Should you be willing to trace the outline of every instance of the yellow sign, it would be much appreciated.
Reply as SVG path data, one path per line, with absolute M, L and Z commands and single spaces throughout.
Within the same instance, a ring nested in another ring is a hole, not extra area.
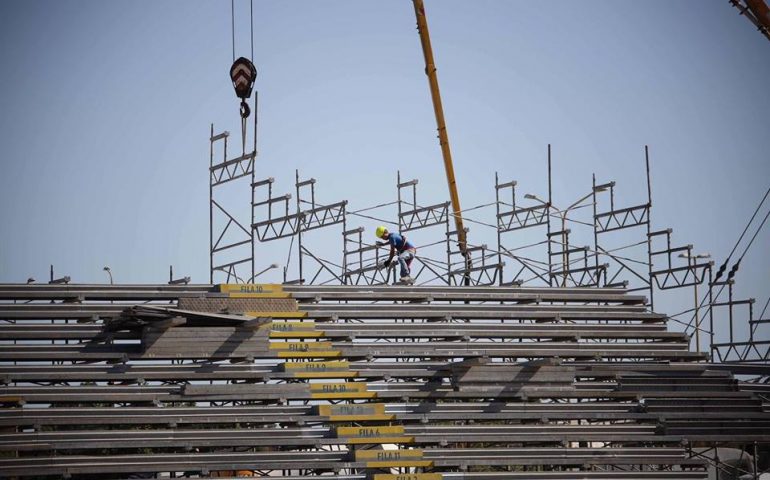
M 337 428 L 337 434 L 338 438 L 344 438 L 348 444 L 360 444 L 407 443 L 414 443 L 414 437 L 410 436 L 404 436 L 404 427 L 400 426 L 384 427 L 386 426 L 374 426 L 372 427 L 341 427 Z
M 322 383 L 310 384 L 311 398 L 318 399 L 363 398 L 376 398 L 376 392 L 371 392 L 367 391 L 368 384 L 361 382 L 349 382 L 345 383 Z
M 370 468 L 389 467 L 433 467 L 433 461 L 423 459 L 423 450 L 417 449 L 409 450 L 362 450 L 356 451 L 355 455 L 356 461 L 362 461 L 366 462 L 366 467 Z
M 265 325 L 270 327 L 271 332 L 285 332 L 308 331 L 313 331 L 315 328 L 315 322 L 311 321 L 273 321 Z M 259 316 L 260 312 L 248 312 L 253 316 Z
M 218 286 L 219 292 L 224 293 L 283 293 L 283 286 L 280 284 L 219 284 Z
M 385 413 L 385 404 L 379 403 L 373 403 L 369 404 L 337 405 L 322 405 L 318 407 L 319 416 L 328 416 L 331 421 L 363 421 L 367 420 L 372 421 L 393 420 L 395 415 Z
M 284 371 L 322 372 L 330 371 L 349 370 L 349 361 L 327 361 L 325 362 L 287 362 L 283 363 Z
M 294 378 L 312 379 L 317 378 L 354 378 L 358 376 L 358 372 L 349 370 L 349 363 L 346 361 L 320 361 L 316 362 L 284 362 L 284 372 L 292 373 Z
M 368 427 L 337 427 L 337 437 L 376 437 L 400 435 L 404 434 L 404 426 L 370 426 Z
M 305 352 L 313 350 L 323 350 L 327 351 L 332 350 L 332 343 L 327 341 L 323 341 L 319 342 L 292 342 L 270 343 L 269 348 L 271 350 L 275 350 L 295 352 Z
M 315 330 L 315 323 L 312 321 L 272 321 L 260 327 L 270 329 L 269 338 L 316 338 L 325 336 L 325 332 Z M 254 316 L 260 316 L 260 312 L 249 312 Z M 293 312 L 301 315 L 306 316 L 306 312 Z M 267 312 L 270 313 L 277 313 L 275 312 Z
M 367 391 L 367 384 L 362 382 L 347 382 L 345 383 L 313 383 L 309 385 L 311 392 L 325 392 L 329 393 L 352 392 L 363 392 Z
M 368 461 L 372 460 L 379 461 L 393 461 L 407 459 L 423 459 L 423 449 L 406 449 L 402 450 L 398 450 L 359 450 L 355 452 L 355 457 L 356 461 Z
M 227 293 L 229 297 L 234 298 L 291 298 L 291 294 L 283 291 L 282 285 L 278 284 L 218 284 L 218 291 L 221 293 Z
M 342 352 L 332 349 L 332 342 L 284 342 L 280 343 L 270 343 L 269 350 L 277 350 L 277 356 L 280 358 L 319 358 L 340 357 Z

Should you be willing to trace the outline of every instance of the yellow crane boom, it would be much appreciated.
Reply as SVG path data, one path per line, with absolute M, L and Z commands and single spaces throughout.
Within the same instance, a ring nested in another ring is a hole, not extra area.
M 741 14 L 745 16 L 752 22 L 763 35 L 770 40 L 770 8 L 764 0 L 730 0 L 731 4 L 740 10 Z
M 436 71 L 425 12 L 423 0 L 413 0 L 418 29 L 425 61 L 425 72 L 428 78 L 437 126 L 440 145 L 444 163 L 454 218 L 458 237 L 459 248 L 468 263 L 466 232 L 463 225 L 462 214 L 453 167 L 452 159 L 446 127 Z

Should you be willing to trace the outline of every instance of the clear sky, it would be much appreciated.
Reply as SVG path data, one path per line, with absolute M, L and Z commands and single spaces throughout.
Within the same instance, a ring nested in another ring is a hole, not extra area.
M 590 191 L 592 172 L 602 181 L 616 180 L 618 207 L 645 202 L 644 144 L 651 148 L 654 229 L 673 227 L 675 244 L 695 244 L 695 253 L 710 252 L 718 264 L 725 259 L 769 184 L 770 43 L 726 1 L 493 1 L 425 0 L 462 203 L 465 208 L 494 201 L 494 175 L 519 181 L 520 192 L 545 196 L 545 153 L 548 142 L 554 146 L 554 204 L 561 208 Z M 238 105 L 227 76 L 232 57 L 230 1 L 13 1 L 0 2 L 0 163 L 0 226 L 0 281 L 46 280 L 50 263 L 77 282 L 105 282 L 105 264 L 120 283 L 165 281 L 169 264 L 195 282 L 208 282 L 208 128 L 239 132 Z M 347 198 L 355 209 L 395 200 L 396 171 L 420 180 L 419 201 L 435 204 L 448 198 L 411 1 L 403 0 L 258 1 L 254 2 L 254 61 L 259 71 L 260 115 L 258 178 L 276 177 L 276 194 L 293 190 L 294 170 L 317 179 L 318 200 L 328 203 Z M 760 310 L 770 293 L 770 226 L 759 234 L 738 275 L 738 296 L 757 297 Z M 250 56 L 248 1 L 236 0 L 236 56 Z M 274 262 L 285 264 L 288 245 L 258 246 L 257 270 Z M 308 238 L 317 254 L 339 262 L 339 231 L 333 240 Z M 494 230 L 474 225 L 470 235 L 473 243 L 495 244 Z M 493 212 L 481 210 L 472 218 L 494 224 Z M 435 233 L 414 233 L 417 243 L 433 243 Z M 359 223 L 371 233 L 377 223 L 361 218 Z M 280 280 L 279 271 L 271 271 L 259 280 Z

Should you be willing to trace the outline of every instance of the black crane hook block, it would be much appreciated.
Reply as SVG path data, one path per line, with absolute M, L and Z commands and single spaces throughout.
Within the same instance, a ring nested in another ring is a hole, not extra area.
M 256 68 L 250 60 L 244 57 L 239 57 L 232 65 L 230 71 L 230 75 L 236 94 L 241 100 L 241 114 L 242 118 L 247 118 L 250 114 L 250 108 L 245 100 L 250 97 L 257 74 Z

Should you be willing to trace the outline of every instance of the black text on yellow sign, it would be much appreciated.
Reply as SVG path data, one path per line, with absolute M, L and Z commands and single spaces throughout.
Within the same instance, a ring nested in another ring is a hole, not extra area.
M 276 355 L 280 358 L 333 358 L 341 356 L 341 352 L 333 349 L 333 343 L 322 341 L 320 342 L 292 342 L 270 343 L 269 350 L 276 351 Z
M 269 328 L 269 338 L 295 339 L 308 338 L 317 338 L 325 336 L 325 332 L 316 329 L 316 324 L 312 321 L 271 321 L 261 328 Z M 298 318 L 302 318 L 301 314 L 306 316 L 306 312 L 295 312 Z M 248 312 L 254 316 L 260 316 L 260 312 Z M 270 313 L 277 313 L 275 312 L 267 312 Z
M 367 391 L 367 384 L 360 382 L 348 382 L 344 383 L 314 383 L 309 385 L 312 399 L 359 399 L 376 398 L 376 392 L 371 392 Z
M 285 362 L 283 365 L 285 372 L 289 373 L 295 378 L 313 379 L 330 378 L 353 378 L 357 376 L 357 372 L 349 370 L 349 361 L 314 361 L 312 362 Z
M 423 459 L 423 450 L 417 449 L 411 449 L 409 450 L 364 450 L 356 451 L 355 456 L 356 461 L 365 463 L 367 468 L 394 467 L 433 467 L 433 461 Z
M 348 444 L 378 444 L 391 443 L 395 444 L 414 443 L 414 437 L 404 435 L 405 431 L 403 426 L 370 426 L 368 427 L 338 427 L 336 431 L 339 438 L 344 438 Z
M 395 419 L 395 414 L 385 414 L 385 404 L 379 403 L 369 404 L 339 405 L 322 405 L 318 407 L 319 415 L 328 417 L 332 421 L 386 421 Z
M 227 293 L 230 298 L 291 298 L 291 295 L 283 290 L 283 286 L 279 284 L 221 284 L 217 286 L 220 293 Z

